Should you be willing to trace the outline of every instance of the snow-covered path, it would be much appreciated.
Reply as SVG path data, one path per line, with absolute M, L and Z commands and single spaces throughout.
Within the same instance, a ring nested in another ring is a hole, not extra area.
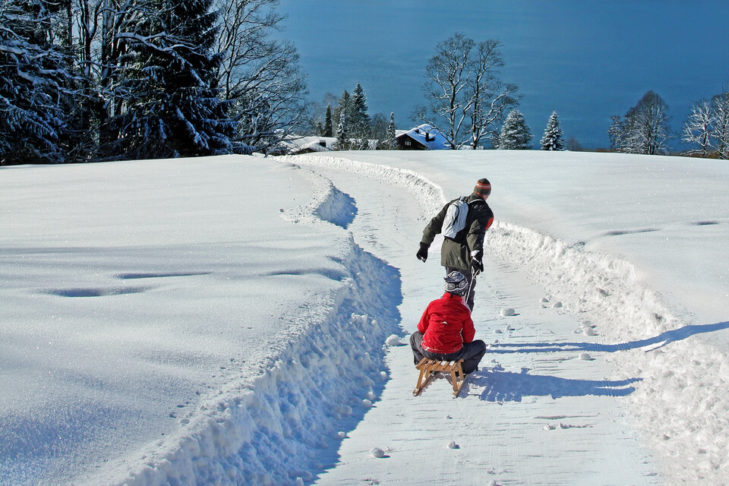
M 439 484 L 604 484 L 607 477 L 611 484 L 658 484 L 652 459 L 637 441 L 637 435 L 625 417 L 624 397 L 632 393 L 638 377 L 619 378 L 601 353 L 589 354 L 572 346 L 566 351 L 553 350 L 562 343 L 593 342 L 577 317 L 566 313 L 548 294 L 514 266 L 492 255 L 477 286 L 477 303 L 474 316 L 478 336 L 491 345 L 480 370 L 469 378 L 460 398 L 453 400 L 449 383 L 443 378 L 432 383 L 419 398 L 410 394 L 417 375 L 405 334 L 401 340 L 403 345 L 391 348 L 388 360 L 391 375 L 380 400 L 342 443 L 338 465 L 321 476 L 317 484 L 421 484 L 424 476 Z M 435 245 L 425 266 L 413 257 L 423 227 L 434 207 L 413 203 L 422 188 L 406 186 L 400 178 L 376 177 L 377 171 L 365 170 L 333 160 L 313 157 L 296 163 L 325 177 L 356 202 L 357 214 L 349 228 L 358 244 L 401 270 L 403 294 L 402 325 L 406 334 L 412 332 L 427 302 L 441 295 L 442 272 Z M 384 450 L 385 458 L 375 458 L 370 452 L 374 447 Z M 503 309 L 515 309 L 515 316 L 501 316 Z M 420 471 L 410 477 L 402 471 Z M 547 351 L 540 347 L 553 342 Z

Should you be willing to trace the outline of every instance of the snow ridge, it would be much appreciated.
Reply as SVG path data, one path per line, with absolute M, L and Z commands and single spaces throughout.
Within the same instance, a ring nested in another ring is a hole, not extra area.
M 317 224 L 321 222 L 328 222 L 347 229 L 357 214 L 356 201 L 349 195 L 341 191 L 329 180 L 312 171 L 307 171 L 308 178 L 307 182 L 313 184 L 313 191 L 312 198 L 305 204 L 286 212 L 282 211 L 282 219 L 295 223 Z M 290 164 L 296 169 L 300 170 L 303 168 L 298 164 Z
M 657 293 L 644 287 L 631 264 L 611 256 L 587 251 L 579 243 L 572 245 L 521 227 L 501 222 L 494 225 L 489 235 L 488 250 L 497 258 L 529 269 L 533 279 L 552 291 L 551 302 L 559 302 L 565 312 L 584 316 L 581 332 L 598 335 L 603 344 L 578 343 L 586 352 L 607 352 L 625 378 L 638 378 L 643 381 L 630 396 L 633 417 L 649 445 L 663 461 L 664 476 L 678 483 L 705 482 L 711 484 L 721 483 L 729 467 L 729 442 L 726 438 L 729 431 L 729 397 L 717 402 L 706 401 L 703 391 L 707 381 L 723 388 L 729 368 L 729 357 L 701 342 L 686 340 L 692 335 L 729 327 L 729 323 L 689 325 L 675 316 Z M 569 346 L 575 343 L 557 343 L 556 346 Z M 711 432 L 697 435 L 697 430 Z
M 328 156 L 314 155 L 316 156 L 308 156 L 304 159 L 296 156 L 286 156 L 279 159 L 291 162 L 300 167 L 310 166 L 315 167 L 320 166 L 342 170 L 380 180 L 384 183 L 397 183 L 410 193 L 427 214 L 433 211 L 437 211 L 447 202 L 444 191 L 441 187 L 420 174 L 410 170 L 397 168 L 389 166 Z
M 272 485 L 298 484 L 311 481 L 315 475 L 336 462 L 338 445 L 348 430 L 352 430 L 382 391 L 387 375 L 384 359 L 386 338 L 395 333 L 400 334 L 398 305 L 402 302 L 399 271 L 359 247 L 352 236 L 342 237 L 341 257 L 336 260 L 343 268 L 342 285 L 331 293 L 303 306 L 290 319 L 295 324 L 287 334 L 271 344 L 272 353 L 268 361 L 260 364 L 260 373 L 253 377 L 241 375 L 215 396 L 203 402 L 199 410 L 183 422 L 180 432 L 162 443 L 151 444 L 136 464 L 145 464 L 141 469 L 129 466 L 126 478 L 115 483 L 128 485 L 203 484 L 249 484 Z M 335 221 L 344 221 L 355 211 L 353 200 L 324 182 L 314 201 L 299 213 L 300 218 L 311 221 L 311 212 L 325 206 L 335 213 L 328 213 Z M 321 308 L 329 309 L 323 316 Z

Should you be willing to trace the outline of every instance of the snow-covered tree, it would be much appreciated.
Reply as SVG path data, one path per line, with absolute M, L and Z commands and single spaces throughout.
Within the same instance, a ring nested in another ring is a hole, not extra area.
M 518 110 L 514 108 L 507 116 L 502 126 L 499 136 L 498 148 L 505 150 L 522 150 L 527 149 L 532 137 L 531 133 L 527 125 L 523 114 Z
M 470 100 L 470 147 L 475 150 L 480 146 L 484 138 L 490 138 L 493 145 L 498 125 L 503 122 L 507 109 L 517 104 L 515 96 L 517 91 L 516 85 L 502 83 L 497 75 L 498 69 L 504 65 L 503 59 L 500 52 L 500 42 L 493 40 L 477 43 L 474 50 L 466 90 L 466 95 Z
M 247 147 L 265 150 L 290 134 L 297 126 L 306 122 L 304 97 L 306 93 L 306 84 L 299 67 L 299 55 L 293 43 L 274 40 L 273 35 L 284 17 L 274 10 L 278 0 L 214 0 L 215 7 L 220 13 L 220 28 L 215 49 L 221 56 L 221 62 L 218 66 L 217 80 L 224 100 L 232 105 L 230 114 L 238 123 L 234 140 Z
M 140 24 L 137 32 L 127 39 L 131 60 L 128 66 L 139 66 L 123 80 L 129 95 L 125 102 L 125 111 L 120 116 L 120 131 L 126 154 L 138 158 L 151 158 L 206 155 L 230 151 L 233 124 L 226 116 L 227 104 L 220 99 L 217 87 L 216 70 L 219 58 L 213 49 L 216 35 L 216 14 L 212 9 L 212 0 L 150 0 L 152 9 Z
M 351 105 L 351 96 L 349 92 L 345 89 L 342 94 L 337 100 L 337 104 L 333 110 L 333 120 L 337 120 L 340 124 L 342 121 L 341 113 L 345 113 L 345 119 L 346 125 L 344 128 L 348 136 L 351 136 L 350 131 L 351 121 L 349 120 L 350 114 L 352 110 Z M 339 133 L 339 125 L 336 132 Z
M 66 120 L 58 101 L 63 91 L 63 81 L 67 74 L 63 69 L 66 63 L 58 47 L 52 44 L 51 11 L 57 5 L 42 0 L 26 1 L 4 1 L 0 6 L 0 163 L 60 162 L 64 160 L 60 139 L 65 129 Z
M 349 135 L 347 131 L 347 117 L 346 110 L 340 110 L 339 117 L 339 121 L 336 134 L 337 142 L 337 150 L 347 150 L 349 147 Z
M 370 123 L 367 132 L 369 138 L 366 140 L 367 144 L 365 148 L 366 149 L 370 148 L 369 140 L 373 140 L 375 144 L 374 148 L 379 150 L 387 148 L 388 130 L 388 119 L 383 113 L 376 113 L 370 117 Z
M 710 134 L 719 157 L 723 159 L 729 159 L 729 91 L 726 91 L 713 97 L 711 103 L 712 115 L 712 129 Z
M 652 154 L 665 153 L 669 131 L 668 126 L 668 107 L 661 97 L 652 91 L 648 91 L 634 107 L 630 108 L 623 118 L 616 116 L 612 117 L 613 122 L 608 132 L 611 140 L 611 146 L 616 150 L 629 153 Z
M 327 105 L 327 109 L 326 109 L 324 126 L 322 135 L 328 137 L 333 137 L 333 129 L 332 114 L 331 105 Z
M 620 151 L 620 147 L 623 145 L 624 131 L 623 125 L 623 121 L 621 117 L 617 115 L 613 115 L 611 118 L 611 124 L 608 130 L 608 134 L 610 142 L 610 149 L 614 151 Z
M 370 118 L 367 112 L 368 108 L 364 91 L 359 81 L 355 87 L 350 100 L 348 116 L 349 124 L 349 136 L 357 139 L 357 147 L 361 150 L 366 149 L 368 145 L 368 139 L 370 135 Z
M 476 44 L 473 40 L 458 32 L 436 46 L 436 53 L 429 61 L 426 67 L 426 80 L 424 89 L 430 105 L 418 110 L 417 117 L 422 121 L 438 129 L 454 149 L 469 145 L 474 148 L 480 145 L 484 137 L 495 139 L 498 124 L 502 121 L 507 108 L 516 105 L 516 86 L 502 83 L 498 78 L 498 68 L 504 66 L 497 41 L 490 40 Z
M 706 156 L 709 152 L 711 147 L 711 138 L 713 114 L 712 108 L 709 102 L 704 100 L 697 103 L 693 106 L 686 122 L 684 123 L 682 133 L 682 140 L 689 143 L 694 143 L 698 145 L 702 156 Z
M 542 138 L 540 142 L 542 150 L 555 151 L 559 151 L 564 150 L 564 143 L 562 139 L 562 130 L 559 123 L 557 112 L 553 111 L 548 121 Z
M 394 116 L 394 112 L 391 112 L 389 121 L 387 129 L 387 136 L 386 149 L 393 150 L 397 148 L 396 131 Z

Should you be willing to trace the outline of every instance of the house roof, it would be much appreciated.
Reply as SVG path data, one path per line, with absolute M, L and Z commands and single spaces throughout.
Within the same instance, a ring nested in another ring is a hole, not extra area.
M 428 124 L 423 124 L 409 130 L 403 131 L 398 131 L 395 137 L 400 138 L 406 136 L 414 140 L 425 147 L 430 150 L 451 149 L 450 145 L 440 131 L 436 128 Z
M 283 151 L 292 154 L 311 152 L 322 152 L 332 150 L 331 147 L 337 142 L 335 137 L 303 136 L 291 135 L 280 142 L 278 147 Z

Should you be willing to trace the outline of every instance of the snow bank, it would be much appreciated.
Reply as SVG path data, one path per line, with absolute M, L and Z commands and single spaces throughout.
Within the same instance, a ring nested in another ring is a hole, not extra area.
M 626 378 L 638 376 L 643 382 L 630 397 L 634 418 L 652 449 L 659 452 L 667 472 L 666 476 L 678 481 L 718 484 L 725 479 L 729 465 L 729 397 L 707 398 L 705 389 L 712 386 L 726 387 L 729 368 L 729 357 L 699 340 L 685 340 L 695 334 L 729 328 L 729 322 L 706 325 L 687 325 L 674 316 L 658 294 L 644 287 L 631 264 L 611 256 L 587 251 L 580 245 L 568 245 L 556 239 L 507 223 L 496 223 L 489 234 L 488 247 L 491 256 L 530 269 L 533 279 L 552 291 L 547 300 L 561 302 L 565 312 L 583 316 L 583 326 L 577 333 L 595 330 L 603 344 L 575 343 L 551 343 L 556 348 L 574 347 L 585 351 L 609 353 L 620 371 Z
M 379 395 L 386 379 L 384 359 L 386 338 L 399 331 L 399 314 L 397 308 L 402 299 L 398 271 L 359 247 L 350 235 L 339 262 L 346 272 L 338 289 L 300 308 L 291 318 L 297 324 L 278 340 L 278 346 L 261 365 L 261 374 L 253 379 L 244 375 L 233 381 L 216 396 L 204 402 L 172 438 L 151 445 L 142 455 L 143 469 L 130 471 L 121 483 L 129 485 L 197 484 L 251 484 L 270 485 L 293 484 L 311 480 L 314 474 L 336 462 L 336 447 L 345 435 L 341 430 L 351 430 Z M 307 206 L 313 214 L 325 215 L 335 224 L 342 223 L 355 209 L 351 199 L 329 184 L 327 190 L 316 192 L 315 203 Z M 299 216 L 310 221 L 302 211 Z
M 427 213 L 433 210 L 439 210 L 446 199 L 442 188 L 422 175 L 412 170 L 396 168 L 385 165 L 350 160 L 331 156 L 311 155 L 305 157 L 297 156 L 280 157 L 281 159 L 302 167 L 324 167 L 337 169 L 356 174 L 360 174 L 376 180 L 381 180 L 383 184 L 395 184 L 401 186 L 403 190 L 409 192 L 412 196 L 414 201 L 422 207 Z

